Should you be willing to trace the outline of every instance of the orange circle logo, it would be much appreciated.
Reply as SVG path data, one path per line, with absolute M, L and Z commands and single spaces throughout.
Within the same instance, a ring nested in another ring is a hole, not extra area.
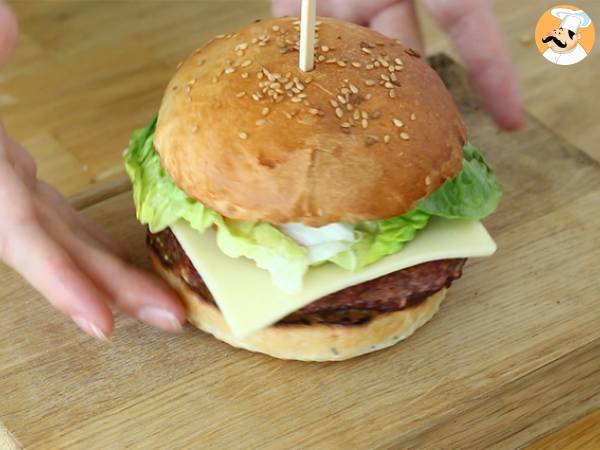
M 557 5 L 544 13 L 538 21 L 535 32 L 535 41 L 539 51 L 546 60 L 558 65 L 570 65 L 575 64 L 585 59 L 592 50 L 595 40 L 595 29 L 591 18 L 586 12 L 573 5 Z

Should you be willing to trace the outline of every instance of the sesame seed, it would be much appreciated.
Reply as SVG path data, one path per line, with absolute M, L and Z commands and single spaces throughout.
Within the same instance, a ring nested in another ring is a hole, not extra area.
M 251 65 L 252 64 L 252 60 L 248 60 L 244 61 L 241 65 L 241 67 L 247 67 Z
M 385 88 L 389 89 L 393 89 L 394 87 L 394 85 L 389 81 L 384 84 Z
M 296 82 L 296 86 L 300 91 L 301 89 L 301 91 L 305 89 L 305 85 L 300 82 Z
M 416 114 L 414 113 L 412 113 L 410 117 L 411 122 L 412 121 L 415 121 L 416 119 Z
M 217 39 L 221 39 L 225 38 L 226 35 L 224 34 L 219 34 L 221 35 L 217 35 L 216 38 Z
M 350 94 L 351 90 L 345 87 L 341 89 L 341 93 L 344 95 L 346 95 Z
M 370 70 L 374 69 L 374 65 L 373 64 L 369 64 L 365 67 L 369 70 Z
M 400 135 L 400 137 L 404 140 L 408 140 L 410 139 L 410 135 L 408 133 L 404 132 L 403 131 Z
M 381 74 L 381 78 L 385 81 L 389 81 L 387 82 L 391 81 L 390 77 L 389 76 L 385 74 Z
M 403 66 L 395 66 L 396 71 L 401 71 L 403 70 Z
M 266 116 L 270 113 L 270 109 L 268 107 L 264 107 L 261 112 L 262 116 Z
M 381 66 L 380 62 L 376 61 L 374 63 L 374 67 L 377 68 L 381 67 Z
M 368 54 L 372 54 L 371 50 L 367 48 L 364 47 L 360 50 L 364 53 Z
M 341 104 L 346 104 L 347 102 L 347 100 L 342 95 L 338 95 L 337 98 Z
M 389 135 L 385 135 L 384 138 L 384 143 L 389 144 L 390 140 L 391 142 L 391 137 Z
M 390 76 L 390 80 L 394 82 L 398 81 L 397 80 L 397 77 L 395 73 L 391 73 Z
M 296 97 L 294 97 L 290 100 L 294 103 L 300 103 L 302 102 L 302 98 Z
M 379 142 L 379 140 L 377 137 L 373 136 L 368 136 L 366 139 L 366 144 L 367 146 L 371 146 Z
M 248 135 L 246 132 L 241 132 L 240 131 L 239 136 L 242 140 L 247 140 L 249 136 Z
M 400 119 L 394 118 L 393 121 L 394 125 L 398 128 L 402 128 L 404 125 L 404 124 Z
M 346 104 L 346 109 L 349 111 L 353 111 L 355 109 L 353 105 L 351 103 L 347 103 L 349 104 Z
M 237 94 L 236 95 L 237 98 L 241 98 L 245 96 L 247 94 L 245 93 L 247 92 L 244 91 L 240 92 Z
M 272 30 L 276 32 L 280 31 L 280 27 L 278 25 L 274 25 L 272 28 Z
M 337 62 L 338 66 L 343 67 L 347 67 L 347 63 L 343 61 L 339 60 Z
M 426 186 L 427 185 L 431 185 L 432 181 L 430 177 L 431 176 L 427 176 L 425 179 Z
M 224 73 L 228 75 L 234 73 L 235 71 L 236 70 L 232 67 L 230 67 L 225 69 Z
M 338 108 L 339 106 L 338 102 L 335 100 L 331 99 L 330 101 L 330 105 L 334 108 Z
M 352 62 L 352 66 L 356 68 L 361 68 L 362 66 L 363 65 L 359 62 L 356 61 Z
M 310 108 L 309 111 L 310 114 L 315 115 L 320 115 L 321 113 L 321 111 L 319 109 L 315 108 Z
M 361 117 L 360 112 L 359 110 L 355 110 L 353 114 L 353 119 L 359 121 Z
M 336 107 L 336 113 L 337 117 L 341 119 L 342 118 L 343 118 L 344 113 L 342 109 L 338 107 L 337 109 Z
M 321 45 L 321 50 L 325 53 L 329 52 L 330 50 L 330 48 L 328 46 L 324 45 L 322 47 Z
M 354 84 L 350 84 L 350 89 L 354 94 L 358 94 L 359 90 Z
M 369 125 L 368 120 L 366 119 L 362 119 L 361 124 L 363 129 L 367 129 Z
M 331 58 L 327 60 L 326 59 L 326 64 L 332 64 L 337 63 L 337 58 Z
M 394 98 L 396 98 L 396 93 L 395 89 L 391 89 L 389 92 L 389 97 L 393 99 Z
M 375 86 L 376 82 L 372 80 L 366 80 L 364 81 L 365 85 L 370 86 Z
M 371 113 L 371 118 L 376 120 L 380 118 L 381 116 L 381 112 L 378 111 L 374 111 L 376 112 Z
M 341 125 L 342 128 L 350 128 L 351 126 L 352 125 L 348 122 L 343 122 Z
M 369 93 L 370 94 L 366 94 L 365 96 L 365 100 L 371 100 L 373 96 L 373 95 Z
M 366 111 L 362 111 L 361 113 L 361 117 L 364 119 L 368 119 L 369 117 L 368 113 Z
M 325 59 L 326 59 L 324 55 L 319 55 L 318 57 L 318 61 L 321 62 L 325 61 Z
M 248 72 L 244 72 L 241 74 L 241 78 L 244 79 L 248 79 L 249 75 Z
M 397 58 L 394 60 L 395 64 L 400 66 L 403 65 L 403 61 L 399 58 Z

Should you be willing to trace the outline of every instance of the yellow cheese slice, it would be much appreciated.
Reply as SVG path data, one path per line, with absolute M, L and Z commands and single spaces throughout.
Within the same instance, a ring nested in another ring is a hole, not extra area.
M 491 256 L 496 250 L 496 244 L 480 222 L 434 218 L 426 228 L 418 233 L 417 237 L 396 254 L 387 257 L 355 273 L 346 271 L 330 263 L 309 269 L 304 281 L 303 289 L 299 293 L 287 294 L 278 289 L 272 282 L 268 272 L 257 267 L 253 261 L 243 258 L 234 259 L 223 254 L 217 246 L 215 231 L 209 230 L 202 235 L 190 227 L 187 222 L 181 221 L 170 227 L 186 253 L 211 292 L 234 336 L 241 338 L 276 322 L 289 314 L 326 295 L 382 276 L 402 269 L 430 261 L 443 259 Z

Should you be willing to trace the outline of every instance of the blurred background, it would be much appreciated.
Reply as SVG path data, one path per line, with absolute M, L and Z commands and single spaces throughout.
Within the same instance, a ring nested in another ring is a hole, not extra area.
M 168 1 L 157 0 L 117 1 L 11 0 L 11 4 L 20 20 L 21 31 L 19 48 L 10 62 L 0 70 L 0 113 L 11 135 L 26 146 L 38 161 L 41 177 L 56 185 L 66 196 L 81 193 L 92 185 L 123 175 L 121 156 L 133 129 L 144 125 L 157 111 L 164 88 L 180 60 L 211 37 L 237 28 L 255 19 L 270 17 L 269 0 L 220 0 Z M 595 48 L 587 59 L 575 66 L 554 66 L 538 55 L 534 39 L 535 26 L 540 14 L 557 3 L 550 1 L 493 0 L 491 4 L 496 12 L 523 83 L 524 96 L 528 112 L 559 135 L 600 160 L 600 89 L 597 78 L 600 73 L 600 48 Z M 456 57 L 453 47 L 420 6 L 428 53 L 445 52 Z M 589 0 L 577 2 L 594 19 L 600 22 L 600 1 Z

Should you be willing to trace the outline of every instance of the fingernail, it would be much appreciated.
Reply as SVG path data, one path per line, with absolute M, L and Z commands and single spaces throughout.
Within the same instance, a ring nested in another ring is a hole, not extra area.
M 171 332 L 178 332 L 182 331 L 182 325 L 174 314 L 166 310 L 154 307 L 144 307 L 138 314 L 139 319 L 149 325 Z
M 86 319 L 79 317 L 72 317 L 72 320 L 84 331 L 93 337 L 103 341 L 108 342 L 109 340 L 107 336 L 103 333 L 101 329 L 91 322 Z

